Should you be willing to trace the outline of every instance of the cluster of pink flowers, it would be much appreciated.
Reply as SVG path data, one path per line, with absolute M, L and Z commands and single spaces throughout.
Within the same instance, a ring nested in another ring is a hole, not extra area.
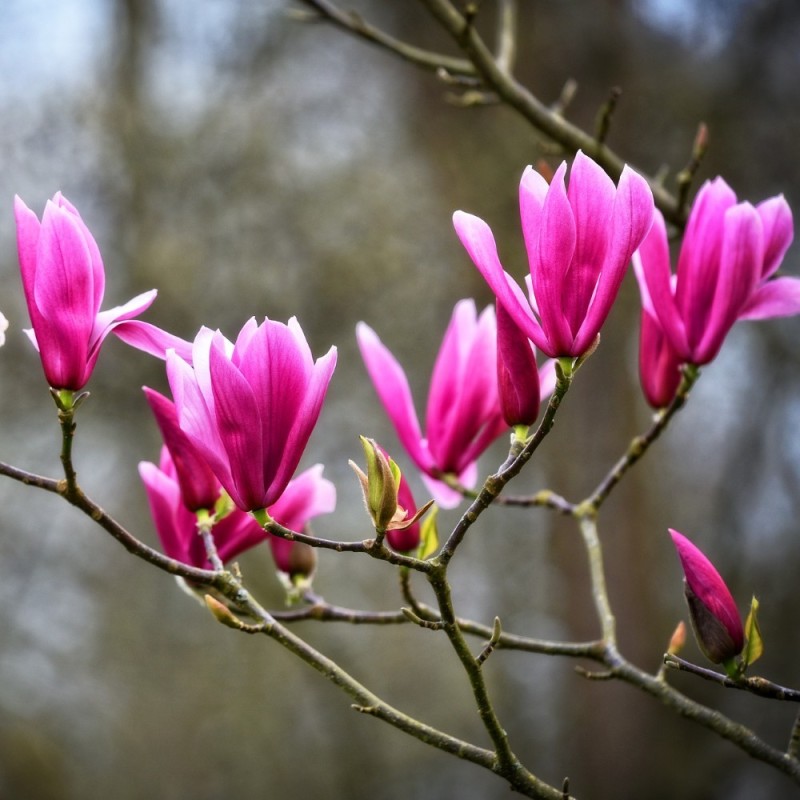
M 401 444 L 439 505 L 451 508 L 477 480 L 477 458 L 508 427 L 530 427 L 555 385 L 554 359 L 576 359 L 591 351 L 614 302 L 628 266 L 632 261 L 641 292 L 640 374 L 645 397 L 654 408 L 669 405 L 679 387 L 682 365 L 705 365 L 715 358 L 735 321 L 800 314 L 800 279 L 774 276 L 793 237 L 792 214 L 782 196 L 755 205 L 739 201 L 721 177 L 703 185 L 690 212 L 675 275 L 671 270 L 666 224 L 644 179 L 625 166 L 617 186 L 591 158 L 578 152 L 567 180 L 567 163 L 561 163 L 550 183 L 529 166 L 522 175 L 519 191 L 521 227 L 530 267 L 525 290 L 503 269 L 491 228 L 480 218 L 457 210 L 452 220 L 461 243 L 495 295 L 497 303 L 479 313 L 472 299 L 457 302 L 433 367 L 423 432 L 403 368 L 367 323 L 359 323 L 356 333 L 364 363 Z M 313 516 L 334 510 L 335 490 L 318 465 L 293 478 L 323 404 L 336 362 L 336 348 L 315 360 L 297 321 L 248 320 L 233 343 L 218 331 L 202 328 L 191 343 L 136 318 L 156 299 L 153 289 L 120 306 L 101 312 L 106 277 L 98 246 L 76 209 L 59 193 L 46 206 L 41 220 L 17 197 L 15 207 L 20 268 L 32 329 L 27 333 L 38 351 L 48 384 L 58 391 L 80 391 L 89 380 L 104 340 L 111 332 L 133 346 L 165 359 L 173 400 L 145 389 L 164 440 L 160 463 L 139 465 L 164 551 L 186 563 L 207 567 L 207 554 L 196 532 L 197 512 L 220 516 L 213 530 L 220 558 L 228 560 L 267 536 L 249 512 L 265 511 L 289 528 L 302 529 Z M 690 588 L 701 599 L 707 595 L 689 546 L 675 534 Z M 388 540 L 396 549 L 412 551 L 420 538 L 417 524 Z M 279 566 L 290 571 L 290 543 L 276 540 L 273 545 Z M 403 509 L 417 509 L 405 478 L 398 485 Z M 220 512 L 221 492 L 232 500 L 235 510 Z M 738 645 L 734 623 L 726 619 L 724 626 Z M 0 337 L 7 324 L 0 314 Z M 537 349 L 550 359 L 537 359 Z

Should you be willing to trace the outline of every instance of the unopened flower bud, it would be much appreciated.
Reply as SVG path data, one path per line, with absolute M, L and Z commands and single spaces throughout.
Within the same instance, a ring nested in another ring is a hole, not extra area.
M 398 488 L 401 477 L 399 467 L 386 455 L 375 441 L 362 436 L 361 441 L 367 461 L 367 471 L 366 475 L 352 460 L 350 464 L 360 481 L 366 507 L 376 530 L 385 531 L 394 518 L 397 510 L 397 502 Z
M 699 647 L 712 663 L 728 662 L 740 653 L 744 646 L 744 631 L 735 601 L 720 575 L 704 554 L 684 536 L 671 528 L 670 534 L 676 547 L 685 576 L 685 593 L 689 609 L 691 622 Z
M 670 639 L 667 650 L 670 655 L 678 655 L 685 645 L 686 639 L 686 628 L 685 624 L 681 619 L 678 623 Z

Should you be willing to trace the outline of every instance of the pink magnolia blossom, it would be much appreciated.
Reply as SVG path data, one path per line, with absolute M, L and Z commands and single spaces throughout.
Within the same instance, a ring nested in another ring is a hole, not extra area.
M 523 173 L 519 191 L 522 228 L 530 267 L 530 303 L 521 289 L 501 265 L 492 231 L 483 220 L 462 211 L 454 212 L 453 223 L 462 244 L 498 299 L 518 326 L 538 348 L 551 357 L 575 357 L 586 353 L 592 346 L 611 308 L 631 257 L 646 235 L 652 222 L 654 205 L 651 191 L 644 179 L 627 167 L 623 169 L 618 188 L 592 159 L 578 151 L 572 166 L 568 190 L 565 185 L 566 162 L 560 164 L 549 187 L 544 177 L 529 167 Z
M 800 313 L 800 279 L 774 276 L 793 237 L 793 223 L 790 209 L 782 196 L 773 197 L 754 207 L 746 202 L 738 203 L 735 194 L 721 177 L 703 184 L 691 209 L 679 256 L 676 275 L 672 275 L 665 222 L 660 212 L 656 212 L 653 226 L 634 259 L 642 264 L 636 271 L 640 286 L 645 286 L 653 311 L 671 348 L 681 362 L 702 365 L 710 362 L 716 357 L 728 332 L 738 319 L 763 319 Z
M 735 601 L 720 575 L 708 559 L 695 545 L 679 532 L 669 529 L 685 575 L 685 590 L 693 628 L 700 648 L 713 664 L 730 660 L 740 653 L 744 646 L 744 630 Z
M 430 383 L 426 416 L 426 435 L 423 437 L 405 371 L 372 329 L 363 322 L 358 324 L 356 332 L 361 353 L 377 393 L 406 451 L 423 476 L 426 485 L 440 506 L 451 509 L 462 497 L 440 480 L 442 475 L 454 475 L 464 486 L 473 487 L 477 479 L 477 458 L 506 428 L 498 395 L 496 353 L 497 325 L 493 308 L 489 307 L 478 316 L 474 301 L 462 300 L 456 304 L 437 357 Z
M 431 378 L 426 417 L 426 436 L 423 438 L 405 371 L 371 328 L 361 321 L 356 330 L 359 347 L 368 373 L 403 446 L 414 463 L 422 472 L 427 486 L 440 505 L 447 508 L 456 506 L 462 497 L 438 479 L 443 474 L 454 474 L 463 485 L 473 486 L 477 479 L 477 458 L 506 427 L 500 410 L 496 378 L 496 325 L 493 308 L 489 307 L 478 316 L 473 300 L 462 300 L 456 305 L 439 351 Z
M 202 539 L 198 534 L 196 514 L 188 509 L 182 492 L 175 463 L 165 445 L 162 449 L 159 465 L 148 462 L 139 462 L 139 474 L 145 486 L 152 517 L 163 549 L 168 556 L 191 566 L 211 568 Z M 271 516 L 282 524 L 295 530 L 302 529 L 312 517 L 333 511 L 336 497 L 333 485 L 322 477 L 322 465 L 315 465 L 290 481 L 278 503 L 268 509 Z M 269 537 L 253 516 L 238 509 L 234 509 L 213 526 L 212 533 L 219 557 L 225 563 Z
M 236 505 L 242 510 L 251 511 L 269 507 L 280 498 L 295 470 L 319 415 L 336 361 L 335 347 L 315 362 L 299 324 L 293 317 L 287 325 L 266 319 L 260 326 L 252 317 L 241 330 L 234 344 L 221 334 L 202 327 L 195 339 L 192 352 L 193 367 L 172 350 L 167 355 L 167 370 L 181 428 L 201 453 Z
M 163 357 L 167 347 L 183 348 L 183 341 L 151 325 L 132 319 L 149 307 L 156 297 L 156 291 L 152 290 L 139 295 L 122 306 L 100 312 L 105 286 L 104 268 L 97 244 L 75 207 L 58 192 L 46 205 L 41 222 L 19 197 L 14 198 L 18 251 L 23 287 L 32 326 L 32 331 L 26 331 L 39 352 L 47 381 L 55 389 L 80 390 L 91 376 L 104 339 L 113 331 L 135 346 Z

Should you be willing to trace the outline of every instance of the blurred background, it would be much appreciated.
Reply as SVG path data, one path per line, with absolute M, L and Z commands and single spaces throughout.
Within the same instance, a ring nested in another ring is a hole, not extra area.
M 438 80 L 327 26 L 292 19 L 287 0 L 4 0 L 0 31 L 0 307 L 12 324 L 0 356 L 0 459 L 43 474 L 58 475 L 59 427 L 37 358 L 21 331 L 28 323 L 18 277 L 11 198 L 17 192 L 36 213 L 59 188 L 76 204 L 100 245 L 107 271 L 106 308 L 156 286 L 160 296 L 145 318 L 189 339 L 203 323 L 233 337 L 248 317 L 298 318 L 317 356 L 336 343 L 340 359 L 324 412 L 301 465 L 323 462 L 339 493 L 338 513 L 314 526 L 319 535 L 362 539 L 369 530 L 348 458 L 362 459 L 357 434 L 373 435 L 395 454 L 421 498 L 423 490 L 380 408 L 355 346 L 354 325 L 369 322 L 406 367 L 421 414 L 430 371 L 453 305 L 459 298 L 493 299 L 453 234 L 449 217 L 459 207 L 491 223 L 508 270 L 522 276 L 526 264 L 518 223 L 517 184 L 524 166 L 549 155 L 534 131 L 504 107 L 460 108 Z M 166 576 L 135 559 L 83 516 L 55 499 L 5 479 L 0 485 L 0 793 L 4 800 L 179 798 L 502 798 L 509 792 L 500 780 L 351 711 L 348 699 L 270 641 L 224 630 Z M 743 612 L 756 592 L 767 651 L 756 671 L 784 684 L 800 684 L 798 477 L 800 470 L 798 320 L 738 325 L 671 428 L 608 501 L 600 521 L 623 653 L 654 672 L 677 621 L 686 617 L 678 562 L 665 529 L 676 527 L 702 546 L 725 576 Z M 755 202 L 781 191 L 800 210 L 800 6 L 793 0 L 565 0 L 555 3 L 521 1 L 518 76 L 545 102 L 554 102 L 570 77 L 580 86 L 567 116 L 588 129 L 614 85 L 624 89 L 608 141 L 629 162 L 649 173 L 683 168 L 699 121 L 710 126 L 710 147 L 699 178 L 722 174 L 741 197 Z M 572 792 L 584 798 L 768 798 L 790 794 L 791 782 L 628 686 L 585 681 L 566 660 L 499 651 L 485 668 L 500 713 L 521 760 L 551 784 L 570 776 Z M 451 570 L 459 613 L 529 636 L 586 640 L 597 635 L 581 542 L 572 524 L 547 512 L 497 509 L 472 530 Z M 602 345 L 578 376 L 553 433 L 514 488 L 515 494 L 549 487 L 575 501 L 587 495 L 650 417 L 637 380 L 638 292 L 629 276 L 603 335 Z M 78 419 L 76 462 L 84 489 L 142 539 L 157 544 L 135 465 L 158 457 L 159 438 L 139 386 L 167 389 L 162 363 L 108 340 Z M 456 735 L 486 744 L 463 674 L 441 636 L 407 626 L 371 628 L 303 623 L 295 629 L 394 704 Z M 331 602 L 368 609 L 397 609 L 401 602 L 393 569 L 365 558 L 322 552 L 315 588 Z M 796 710 L 673 674 L 676 686 L 748 724 L 774 746 L 785 747 Z M 416 3 L 352 2 L 367 18 L 417 45 L 456 54 Z M 240 559 L 247 580 L 268 608 L 284 602 L 266 546 Z M 505 457 L 502 439 L 480 462 L 485 475 Z M 787 273 L 800 273 L 797 245 L 784 263 Z M 482 21 L 491 42 L 492 3 L 485 1 Z M 449 511 L 440 520 L 445 533 L 459 516 Z M 685 654 L 701 659 L 693 641 Z

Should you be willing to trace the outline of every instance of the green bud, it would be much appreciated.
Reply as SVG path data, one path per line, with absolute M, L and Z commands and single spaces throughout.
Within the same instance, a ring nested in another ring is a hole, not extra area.
M 366 475 L 352 460 L 350 464 L 360 481 L 366 507 L 376 531 L 385 531 L 394 518 L 397 510 L 397 497 L 401 474 L 395 462 L 384 453 L 374 440 L 361 436 L 361 442 L 366 457 L 367 471 Z

